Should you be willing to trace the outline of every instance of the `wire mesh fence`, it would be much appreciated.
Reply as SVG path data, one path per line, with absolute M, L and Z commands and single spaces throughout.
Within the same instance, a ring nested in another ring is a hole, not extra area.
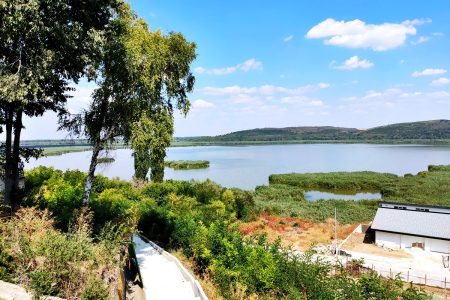
M 412 282 L 418 284 L 430 286 L 437 287 L 445 289 L 450 289 L 450 277 L 443 274 L 431 274 L 423 272 L 416 270 L 400 271 L 393 268 L 389 268 L 385 267 L 371 265 L 370 269 L 377 272 L 382 276 L 388 278 L 394 278 L 399 277 L 403 281 L 408 282 Z

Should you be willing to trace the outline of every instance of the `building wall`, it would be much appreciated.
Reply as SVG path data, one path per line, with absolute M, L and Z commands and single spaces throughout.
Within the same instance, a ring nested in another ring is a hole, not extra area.
M 426 252 L 436 252 L 450 254 L 450 241 L 428 238 L 421 237 L 409 235 L 400 234 L 376 231 L 375 237 L 375 241 L 378 246 L 385 247 L 393 249 L 406 249 L 411 248 L 413 243 L 423 243 Z
M 393 249 L 400 249 L 401 241 L 401 235 L 399 234 L 384 232 L 380 231 L 376 231 L 375 236 L 375 241 L 378 246 L 385 247 Z

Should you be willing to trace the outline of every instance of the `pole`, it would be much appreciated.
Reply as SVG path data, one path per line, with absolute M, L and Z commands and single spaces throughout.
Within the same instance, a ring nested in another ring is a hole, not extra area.
M 335 233 L 335 249 L 336 255 L 338 254 L 337 243 L 337 210 L 335 206 L 335 215 L 334 213 L 335 221 L 335 229 L 334 227 L 335 231 L 334 229 Z

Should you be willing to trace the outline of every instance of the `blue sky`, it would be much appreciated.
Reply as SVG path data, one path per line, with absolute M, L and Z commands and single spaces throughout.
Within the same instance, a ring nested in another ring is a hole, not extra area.
M 450 3 L 446 0 L 413 1 L 393 0 L 264 1 L 210 1 L 159 1 L 131 0 L 131 7 L 154 29 L 182 32 L 189 40 L 197 44 L 198 59 L 191 65 L 196 78 L 196 89 L 190 96 L 193 108 L 186 118 L 176 114 L 176 136 L 215 135 L 248 128 L 326 125 L 366 128 L 391 123 L 432 119 L 449 119 L 450 112 Z M 23 138 L 63 138 L 65 133 L 56 133 L 56 117 L 48 113 L 45 117 L 27 121 Z M 70 105 L 71 110 L 76 111 L 87 105 L 93 85 L 84 82 L 78 86 Z

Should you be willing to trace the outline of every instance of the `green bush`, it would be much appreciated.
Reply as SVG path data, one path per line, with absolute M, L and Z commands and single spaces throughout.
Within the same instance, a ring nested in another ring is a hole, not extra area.
M 105 229 L 105 233 L 97 236 L 92 236 L 92 213 L 85 208 L 72 213 L 76 216 L 66 232 L 62 232 L 54 227 L 54 221 L 46 210 L 40 210 L 36 208 L 20 208 L 11 220 L 0 220 L 3 240 L 2 248 L 11 254 L 6 266 L 10 271 L 10 276 L 15 280 L 19 280 L 37 296 L 44 295 L 52 295 L 69 299 L 79 299 L 85 297 L 85 299 L 107 299 L 108 290 L 104 284 L 99 284 L 105 280 L 110 280 L 120 262 L 117 259 L 117 255 L 122 247 L 121 243 L 125 232 L 123 226 L 114 226 Z
M 94 277 L 90 277 L 87 281 L 86 285 L 81 296 L 81 300 L 106 300 L 110 299 L 108 290 L 103 281 L 99 280 L 99 279 Z

